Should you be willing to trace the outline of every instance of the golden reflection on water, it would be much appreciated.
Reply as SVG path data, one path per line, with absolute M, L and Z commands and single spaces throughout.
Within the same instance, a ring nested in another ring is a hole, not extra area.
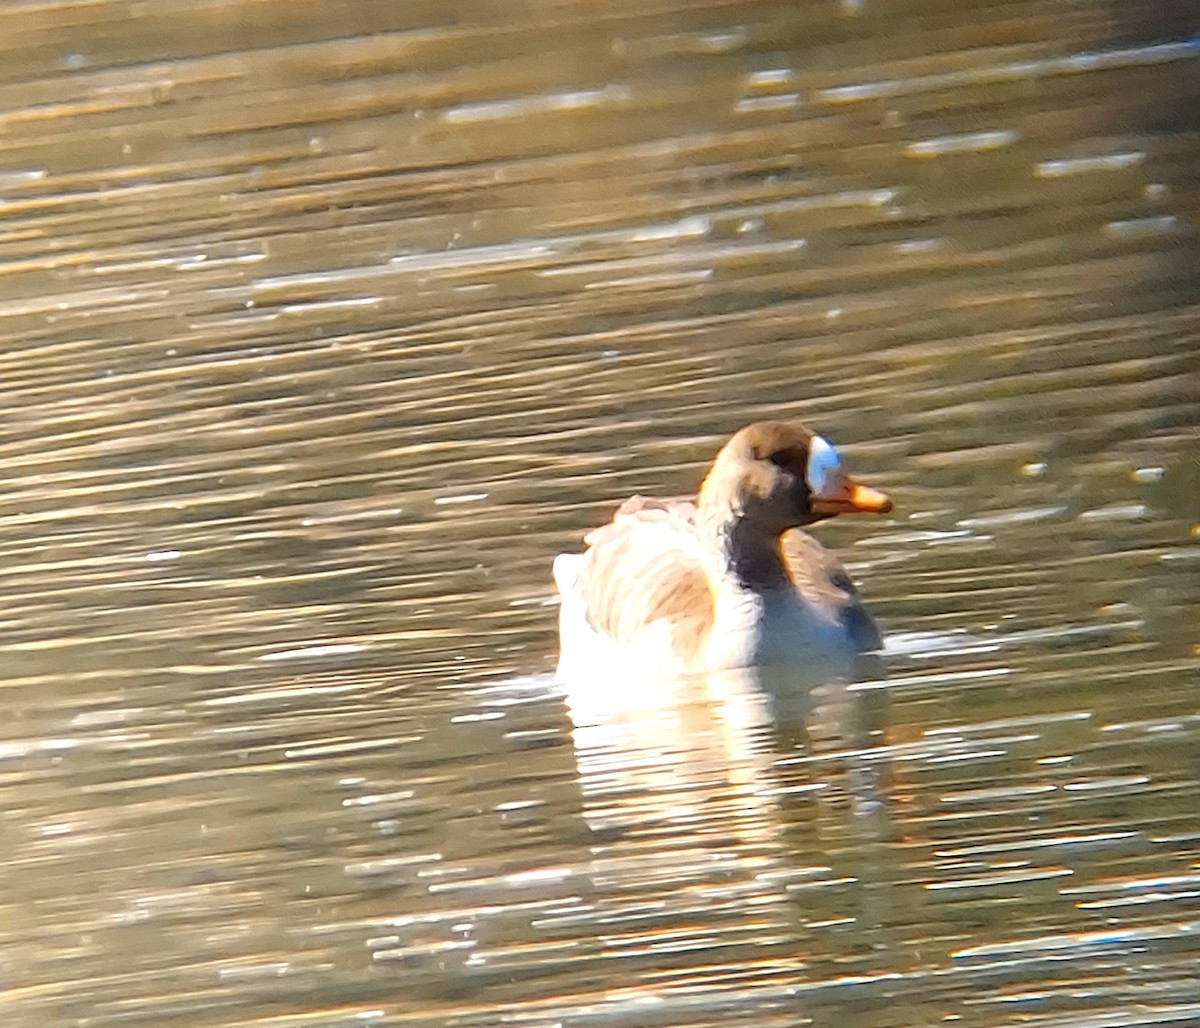
M 0 642 L 8 728 L 1 737 L 0 1020 L 11 1025 L 662 1025 L 1183 1024 L 1198 1017 L 1197 576 L 1197 24 L 1188 4 L 1010 3 L 958 8 L 930 2 L 487 5 L 180 2 L 163 11 L 104 0 L 10 7 L 0 65 L 0 321 L 5 332 Z M 751 692 L 675 696 L 576 726 L 555 682 L 550 562 L 630 493 L 685 493 L 728 432 L 762 415 L 813 421 L 898 500 L 888 522 L 824 526 L 889 633 L 889 679 L 822 695 L 800 719 L 765 719 Z

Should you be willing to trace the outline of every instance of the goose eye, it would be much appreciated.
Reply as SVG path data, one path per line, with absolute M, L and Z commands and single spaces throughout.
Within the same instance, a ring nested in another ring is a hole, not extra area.
M 811 493 L 815 496 L 827 495 L 833 492 L 841 473 L 840 459 L 834 447 L 823 437 L 814 436 L 810 444 L 805 477 Z
M 800 475 L 800 465 L 799 454 L 794 450 L 779 450 L 767 454 L 764 459 L 773 465 L 793 475 Z

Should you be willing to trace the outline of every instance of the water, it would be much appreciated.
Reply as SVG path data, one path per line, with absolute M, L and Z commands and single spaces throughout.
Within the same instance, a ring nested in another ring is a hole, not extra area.
M 1197 654 L 1200 382 L 1197 223 L 1197 26 L 1190 5 L 862 3 L 544 4 L 258 4 L 189 0 L 163 10 L 105 1 L 8 6 L 0 67 L 0 322 L 3 326 L 0 525 L 4 731 L 0 736 L 0 1020 L 9 1025 L 456 1026 L 1099 1026 L 1200 1023 Z M 886 685 L 821 693 L 804 724 L 764 722 L 754 696 L 735 688 L 717 705 L 685 696 L 576 732 L 557 684 L 550 562 L 631 492 L 686 493 L 729 432 L 762 416 L 805 419 L 836 441 L 857 473 L 894 495 L 894 516 L 826 525 L 890 637 Z M 868 709 L 883 733 L 865 748 L 845 726 Z

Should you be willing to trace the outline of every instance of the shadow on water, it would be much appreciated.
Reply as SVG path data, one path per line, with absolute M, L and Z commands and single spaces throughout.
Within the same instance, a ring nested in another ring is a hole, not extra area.
M 112 0 L 8 7 L 0 63 L 0 316 L 5 403 L 0 418 L 0 652 L 7 727 L 0 735 L 0 1019 L 5 1025 L 508 1026 L 1121 1026 L 1200 1022 L 1197 653 L 1200 363 L 1197 21 L 1192 5 L 1065 2 L 616 3 L 302 3 L 182 0 L 163 11 Z M 898 503 L 882 523 L 823 526 L 888 633 L 887 680 L 822 694 L 799 726 L 764 717 L 751 690 L 678 696 L 579 730 L 556 683 L 550 562 L 631 493 L 684 494 L 730 431 L 765 416 L 813 422 Z

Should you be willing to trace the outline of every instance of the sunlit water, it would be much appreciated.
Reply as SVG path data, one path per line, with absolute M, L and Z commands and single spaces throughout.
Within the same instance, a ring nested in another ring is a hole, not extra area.
M 4 730 L 0 737 L 0 1020 L 6 1025 L 470 1026 L 1114 1026 L 1200 1023 L 1200 714 L 1197 710 L 1200 578 L 1199 46 L 1190 5 L 877 3 L 262 3 L 184 0 L 166 6 L 61 2 L 7 5 L 0 68 L 0 322 L 3 326 L 0 524 Z M 839 444 L 854 469 L 895 496 L 895 514 L 818 530 L 843 555 L 889 635 L 887 681 L 818 691 L 805 718 L 774 721 L 735 680 L 718 699 L 683 692 L 574 727 L 554 666 L 551 561 L 629 494 L 689 492 L 725 435 L 762 416 L 806 419 Z

